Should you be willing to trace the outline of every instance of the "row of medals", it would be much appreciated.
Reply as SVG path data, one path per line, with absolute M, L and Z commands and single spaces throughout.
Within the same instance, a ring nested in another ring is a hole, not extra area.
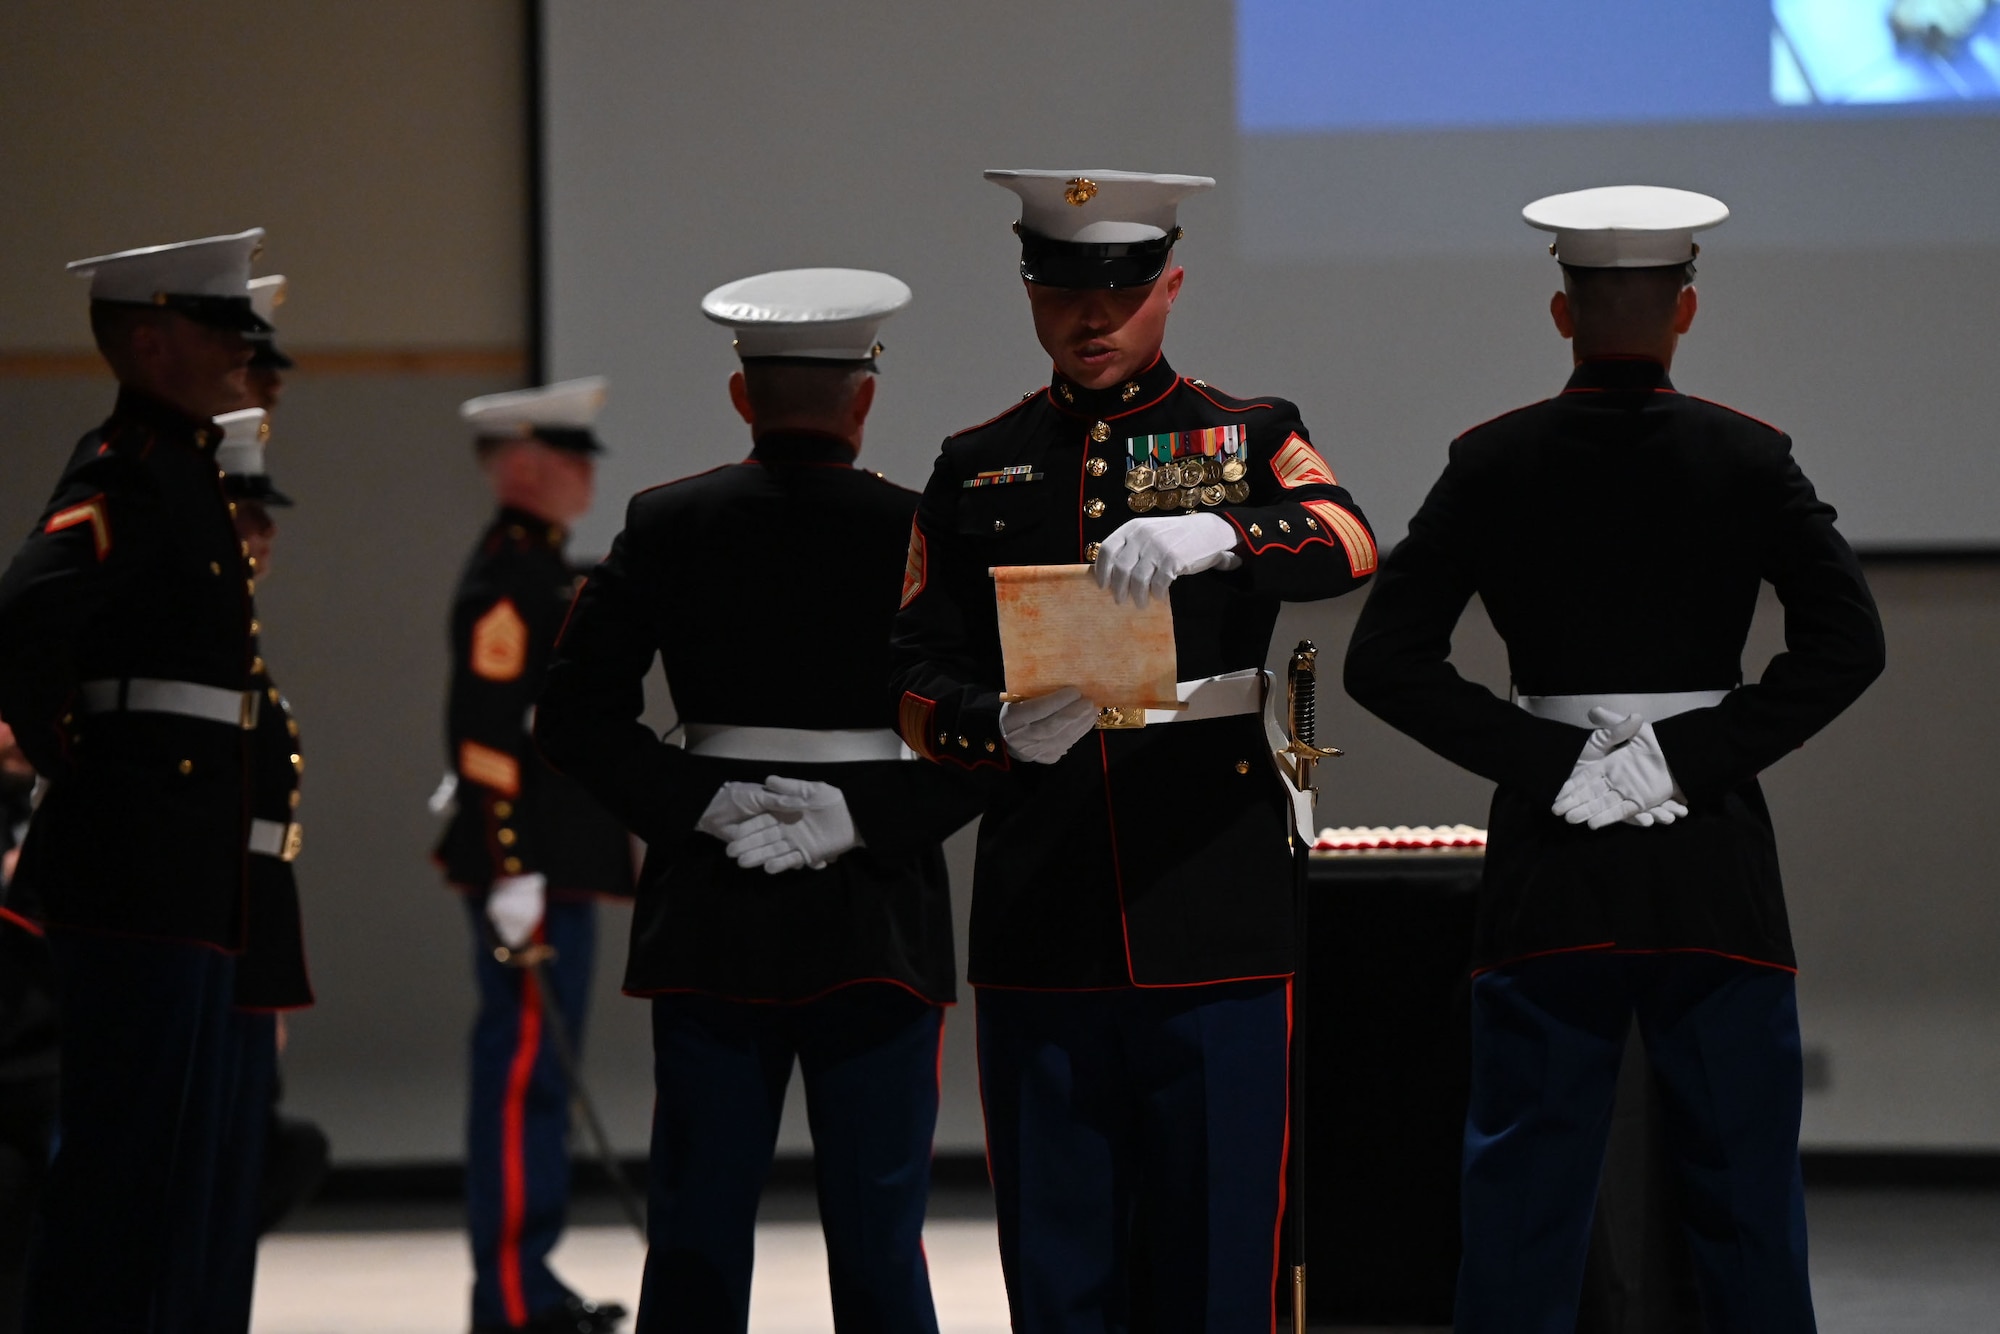
M 1250 487 L 1245 479 L 1247 468 L 1241 457 L 1222 460 L 1207 456 L 1197 456 L 1156 466 L 1140 465 L 1129 468 L 1125 478 L 1129 509 L 1140 514 L 1157 509 L 1183 508 L 1191 510 L 1203 505 L 1239 504 L 1249 499 Z

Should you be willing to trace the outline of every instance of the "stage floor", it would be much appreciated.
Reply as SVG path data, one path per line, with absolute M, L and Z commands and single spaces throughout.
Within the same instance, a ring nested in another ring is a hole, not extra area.
M 1821 1334 L 1991 1334 L 2000 1305 L 2000 1192 L 1857 1189 L 1815 1191 L 1809 1202 L 1815 1289 Z M 314 1210 L 300 1220 L 301 1228 L 269 1238 L 262 1251 L 253 1334 L 459 1334 L 464 1328 L 469 1266 L 464 1244 L 445 1206 L 347 1208 Z M 822 1248 L 809 1199 L 773 1199 L 761 1224 L 750 1328 L 757 1334 L 823 1334 L 831 1329 Z M 936 1210 L 925 1237 L 942 1334 L 1006 1334 L 1006 1310 L 991 1221 L 976 1200 L 952 1199 Z M 558 1271 L 585 1295 L 635 1304 L 642 1252 L 630 1230 L 612 1225 L 602 1204 L 585 1207 L 586 1224 L 571 1229 L 557 1257 Z

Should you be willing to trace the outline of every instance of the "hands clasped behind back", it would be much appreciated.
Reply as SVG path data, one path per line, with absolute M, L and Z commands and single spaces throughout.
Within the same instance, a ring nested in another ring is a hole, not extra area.
M 1569 777 L 1550 810 L 1571 824 L 1587 823 L 1592 830 L 1620 822 L 1641 827 L 1670 824 L 1689 813 L 1650 723 L 1637 713 L 1623 716 L 1601 707 L 1591 709 L 1588 716 L 1597 726 L 1588 738 Z
M 746 869 L 761 869 L 771 875 L 802 868 L 821 869 L 862 842 L 842 792 L 832 784 L 773 775 L 761 784 L 734 782 L 721 785 L 696 827 L 725 843 L 725 853 Z

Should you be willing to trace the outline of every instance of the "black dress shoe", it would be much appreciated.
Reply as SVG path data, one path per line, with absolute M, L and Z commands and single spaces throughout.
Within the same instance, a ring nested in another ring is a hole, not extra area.
M 488 1324 L 474 1326 L 471 1334 L 612 1334 L 627 1316 L 627 1309 L 619 1303 L 594 1303 L 572 1296 L 561 1304 L 538 1313 L 525 1324 L 519 1326 Z

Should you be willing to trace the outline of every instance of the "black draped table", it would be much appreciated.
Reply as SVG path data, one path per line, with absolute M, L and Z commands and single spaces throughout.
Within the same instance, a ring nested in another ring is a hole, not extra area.
M 1450 1325 L 1459 1248 L 1458 1176 L 1469 1083 L 1470 954 L 1483 851 L 1453 848 L 1314 854 L 1309 865 L 1308 981 L 1303 1033 L 1309 1124 L 1292 1129 L 1307 1157 L 1309 1316 L 1313 1325 Z M 1636 1031 L 1628 1050 L 1586 1275 L 1579 1334 L 1698 1334 L 1689 1268 Z M 1280 1306 L 1289 1306 L 1287 1284 L 1280 1280 Z

